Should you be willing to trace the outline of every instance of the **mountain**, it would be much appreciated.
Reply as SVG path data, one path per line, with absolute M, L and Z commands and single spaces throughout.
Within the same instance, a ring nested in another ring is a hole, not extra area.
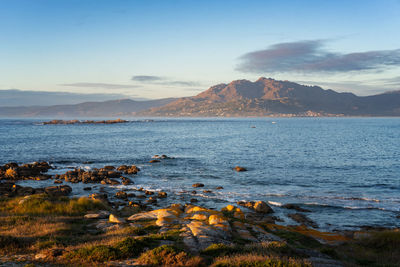
M 138 115 L 155 116 L 400 116 L 400 91 L 389 92 L 377 95 L 363 97 L 357 96 L 351 93 L 339 93 L 332 90 L 325 90 L 318 86 L 309 86 L 287 81 L 280 81 L 269 78 L 269 79 L 263 77 L 254 82 L 246 80 L 237 80 L 227 84 L 218 84 L 201 93 L 196 96 L 181 98 L 164 106 L 152 108 L 146 111 L 138 112 Z
M 0 116 L 3 117 L 95 117 L 99 116 L 104 117 L 127 116 L 131 116 L 140 111 L 165 105 L 175 100 L 175 98 L 167 98 L 163 99 L 144 101 L 138 101 L 127 99 L 98 102 L 86 102 L 78 104 L 68 105 L 39 106 L 19 107 L 0 107 Z

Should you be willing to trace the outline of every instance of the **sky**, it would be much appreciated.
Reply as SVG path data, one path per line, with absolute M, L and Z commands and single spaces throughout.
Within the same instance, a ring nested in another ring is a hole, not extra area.
M 25 104 L 28 95 L 63 95 L 65 101 L 79 101 L 79 96 L 96 95 L 96 99 L 112 99 L 116 97 L 138 99 L 150 99 L 196 95 L 213 85 L 240 79 L 257 80 L 260 76 L 318 86 L 343 92 L 352 92 L 358 95 L 369 95 L 400 89 L 400 0 L 371 1 L 367 0 L 325 1 L 283 1 L 161 0 L 157 1 L 113 0 L 0 0 L 0 95 L 23 96 Z

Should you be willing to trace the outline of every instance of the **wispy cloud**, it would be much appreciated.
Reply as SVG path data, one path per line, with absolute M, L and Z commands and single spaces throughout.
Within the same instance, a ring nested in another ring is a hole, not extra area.
M 137 88 L 141 86 L 133 85 L 117 84 L 101 83 L 97 83 L 81 82 L 77 82 L 79 83 L 75 83 L 61 84 L 61 86 L 80 87 L 96 88 L 115 89 L 133 88 Z
M 343 54 L 329 51 L 324 48 L 325 40 L 311 40 L 309 41 L 303 41 L 287 43 L 279 43 L 271 46 L 266 49 L 250 52 L 243 55 L 239 58 L 240 62 L 236 69 L 243 72 L 257 73 L 264 72 L 334 72 L 363 71 L 367 70 L 380 71 L 389 67 L 400 66 L 400 49 L 359 52 Z
M 133 76 L 132 79 L 133 81 L 146 82 L 153 82 L 165 80 L 165 78 L 164 77 L 149 75 L 136 75 L 138 76 Z
M 0 106 L 31 106 L 38 105 L 42 106 L 47 105 L 74 104 L 81 103 L 87 101 L 102 101 L 120 99 L 133 97 L 122 94 L 98 94 L 100 93 L 92 94 L 86 94 L 66 92 L 33 91 L 29 91 L 14 89 L 9 89 L 3 90 L 3 88 L 0 92 Z
M 198 86 L 202 85 L 199 82 L 193 81 L 176 80 L 166 77 L 150 75 L 136 75 L 138 76 L 133 76 L 131 80 L 143 83 L 153 84 L 160 85 L 169 86 L 190 87 Z

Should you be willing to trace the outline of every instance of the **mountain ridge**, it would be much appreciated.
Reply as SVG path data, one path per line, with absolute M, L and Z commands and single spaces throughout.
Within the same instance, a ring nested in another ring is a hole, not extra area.
M 175 98 L 166 98 L 162 99 L 139 101 L 128 99 L 109 100 L 100 102 L 93 101 L 76 104 L 57 105 L 47 106 L 32 106 L 10 107 L 0 107 L 0 116 L 5 117 L 44 117 L 48 116 L 55 117 L 100 117 L 104 116 L 108 117 L 119 116 L 134 116 L 139 111 L 145 110 L 154 107 L 162 106 L 177 99 Z
M 245 79 L 233 81 L 227 84 L 223 83 L 213 86 L 197 95 L 192 97 L 181 98 L 162 107 L 157 107 L 143 112 L 139 112 L 140 115 L 159 116 L 273 116 L 400 116 L 400 91 L 394 91 L 376 95 L 362 97 L 348 92 L 341 93 L 330 89 L 326 90 L 318 86 L 310 86 L 288 81 L 281 81 L 270 78 L 261 77 L 254 82 Z

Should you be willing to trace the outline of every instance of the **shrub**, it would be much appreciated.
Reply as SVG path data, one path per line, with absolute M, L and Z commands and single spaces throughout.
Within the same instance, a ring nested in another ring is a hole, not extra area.
M 7 178 L 12 179 L 16 178 L 18 175 L 16 170 L 12 168 L 8 168 L 6 171 L 4 176 Z
M 191 257 L 186 253 L 177 249 L 177 248 L 173 246 L 164 245 L 143 253 L 138 259 L 138 263 L 147 265 L 158 266 L 198 266 L 202 264 L 201 258 L 197 257 Z
M 143 251 L 147 244 L 146 244 L 145 240 L 144 240 L 129 238 L 130 237 L 126 238 L 122 241 L 118 242 L 114 247 L 118 250 L 120 251 L 121 257 L 137 257 Z

